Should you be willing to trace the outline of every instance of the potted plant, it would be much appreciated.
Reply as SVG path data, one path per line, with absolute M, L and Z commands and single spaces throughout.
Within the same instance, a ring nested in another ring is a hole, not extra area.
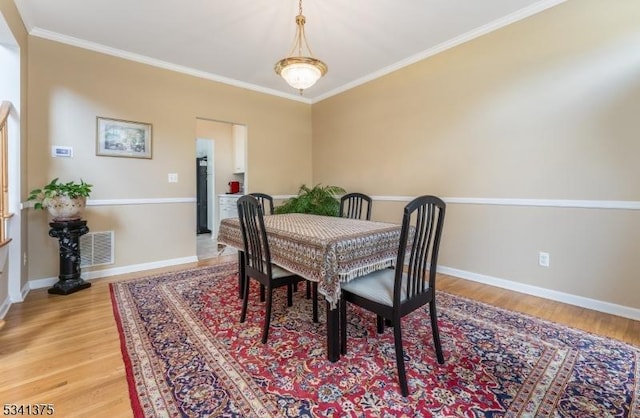
M 55 178 L 49 183 L 43 187 L 32 190 L 29 195 L 27 201 L 35 201 L 34 209 L 43 209 L 47 208 L 49 212 L 53 217 L 54 221 L 65 221 L 79 219 L 80 215 L 86 204 L 86 198 L 89 196 L 92 189 L 92 185 L 85 182 L 81 179 L 79 183 L 72 181 L 66 183 L 58 182 L 59 178 Z
M 275 214 L 294 213 L 306 213 L 329 216 L 339 216 L 339 210 L 340 204 L 335 195 L 346 193 L 343 188 L 336 186 L 322 186 L 319 184 L 311 188 L 303 184 L 300 188 L 297 196 L 288 200 L 282 205 L 275 208 Z

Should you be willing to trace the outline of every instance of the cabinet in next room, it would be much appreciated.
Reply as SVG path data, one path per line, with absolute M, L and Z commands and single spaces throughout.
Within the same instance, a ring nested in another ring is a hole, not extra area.
M 218 228 L 219 226 L 219 222 L 223 219 L 230 218 L 234 218 L 238 217 L 237 206 L 237 202 L 238 198 L 242 196 L 241 194 L 222 194 L 218 196 L 219 208 L 219 213 Z
M 232 129 L 233 135 L 233 172 L 236 174 L 241 174 L 245 172 L 246 149 L 246 127 L 242 125 L 233 125 Z

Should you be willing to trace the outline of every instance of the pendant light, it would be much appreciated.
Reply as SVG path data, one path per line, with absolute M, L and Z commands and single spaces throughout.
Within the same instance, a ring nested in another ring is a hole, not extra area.
M 297 28 L 293 46 L 289 54 L 289 56 L 277 62 L 275 66 L 275 72 L 279 75 L 291 86 L 299 90 L 300 94 L 306 89 L 312 86 L 323 76 L 327 73 L 328 68 L 326 64 L 314 57 L 308 45 L 305 34 L 304 25 L 306 21 L 305 17 L 302 13 L 302 0 L 299 0 L 299 12 L 295 20 Z

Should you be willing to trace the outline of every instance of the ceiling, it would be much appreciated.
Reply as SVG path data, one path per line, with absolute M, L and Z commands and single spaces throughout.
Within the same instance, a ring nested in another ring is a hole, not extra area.
M 61 42 L 258 91 L 312 103 L 346 90 L 461 43 L 559 4 L 564 0 L 304 0 L 302 4 L 308 43 L 315 56 L 325 62 L 329 68 L 328 74 L 301 96 L 273 72 L 274 64 L 289 53 L 295 32 L 295 16 L 298 11 L 298 0 L 102 0 L 14 0 L 31 35 Z

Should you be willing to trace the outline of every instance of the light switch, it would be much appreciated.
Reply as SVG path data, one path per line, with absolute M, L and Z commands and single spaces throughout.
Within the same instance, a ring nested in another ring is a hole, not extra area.
M 177 183 L 178 181 L 178 174 L 176 173 L 169 173 L 168 176 L 168 182 L 171 183 Z

